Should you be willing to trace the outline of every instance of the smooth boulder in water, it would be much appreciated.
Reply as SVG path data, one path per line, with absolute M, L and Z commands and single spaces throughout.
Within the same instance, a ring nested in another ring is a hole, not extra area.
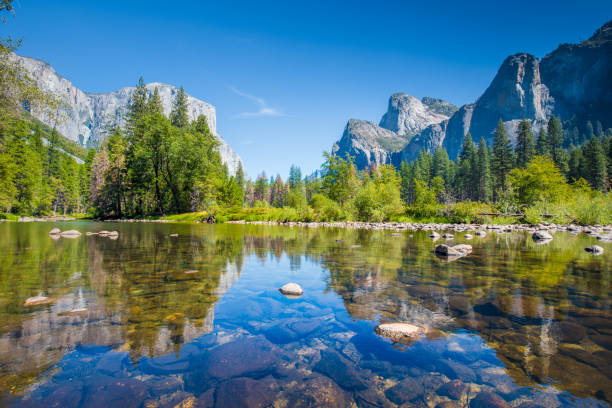
M 446 257 L 462 257 L 467 255 L 472 252 L 472 245 L 463 244 L 452 246 L 452 247 L 444 244 L 440 244 L 435 246 L 434 251 L 435 254 Z
M 604 249 L 600 246 L 596 245 L 593 245 L 589 247 L 584 248 L 586 249 L 584 250 L 591 253 L 594 255 L 599 255 L 604 253 Z
M 474 237 L 470 234 L 466 234 L 465 233 L 464 238 L 469 240 L 473 238 Z
M 486 236 L 486 232 L 481 230 L 475 232 L 475 236 L 481 237 L 485 237 Z
M 380 335 L 402 343 L 411 342 L 421 337 L 425 333 L 425 329 L 422 327 L 407 323 L 383 323 L 375 327 L 375 332 Z
M 288 297 L 298 297 L 302 295 L 303 294 L 303 290 L 302 288 L 299 284 L 295 283 L 287 283 L 278 290 L 284 295 Z
M 454 238 L 453 234 L 448 233 L 444 233 L 442 237 L 447 240 L 454 239 Z
M 440 236 L 441 235 L 434 231 L 432 231 L 428 236 L 433 239 L 438 239 Z
M 532 238 L 534 242 L 539 243 L 546 243 L 550 242 L 553 238 L 553 236 L 548 232 L 544 230 L 538 230 L 533 233 Z
M 62 231 L 58 228 L 54 228 L 48 233 L 51 235 L 59 235 L 61 232 Z

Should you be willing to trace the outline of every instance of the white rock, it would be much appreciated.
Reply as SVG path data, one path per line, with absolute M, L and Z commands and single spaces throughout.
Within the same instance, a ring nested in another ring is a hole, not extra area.
M 412 339 L 420 337 L 425 331 L 423 327 L 422 327 L 407 323 L 384 323 L 376 326 L 375 331 L 378 334 L 385 337 L 388 337 L 396 341 L 399 341 L 405 339 Z
M 293 296 L 300 296 L 303 294 L 303 290 L 301 286 L 299 284 L 295 283 L 287 283 L 278 290 L 284 295 Z
M 473 238 L 474 237 L 470 234 L 466 234 L 465 233 L 464 238 L 469 240 Z
M 58 228 L 54 228 L 48 233 L 51 235 L 57 235 L 61 233 L 61 230 Z

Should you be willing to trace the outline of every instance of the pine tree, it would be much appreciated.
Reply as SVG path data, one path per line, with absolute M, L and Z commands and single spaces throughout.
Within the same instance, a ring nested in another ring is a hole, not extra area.
M 163 108 L 158 88 L 156 87 L 152 95 L 149 99 L 147 108 L 149 113 L 159 114 L 163 114 Z
M 188 112 L 188 103 L 187 96 L 185 92 L 183 87 L 181 86 L 177 93 L 174 101 L 172 110 L 170 114 L 170 120 L 172 125 L 179 128 L 183 128 L 187 127 L 189 123 Z
M 542 127 L 538 133 L 536 141 L 536 154 L 542 156 L 551 157 L 551 149 L 548 138 L 548 135 L 545 129 Z
M 561 123 L 556 116 L 552 115 L 549 120 L 547 129 L 549 146 L 550 156 L 555 164 L 559 167 L 561 167 L 561 159 L 563 140 L 563 131 Z
M 510 140 L 507 135 L 503 121 L 499 119 L 495 135 L 493 146 L 493 156 L 491 162 L 491 170 L 493 181 L 493 188 L 497 198 L 497 194 L 506 190 L 506 176 L 512 168 L 514 160 L 513 156 L 513 152 Z
M 487 202 L 491 200 L 492 192 L 489 151 L 484 138 L 480 139 L 477 158 L 478 186 L 478 199 L 483 202 Z
M 147 111 L 147 90 L 142 77 L 140 77 L 137 85 L 130 98 L 126 120 L 126 128 L 128 132 L 133 133 L 137 122 Z
M 288 182 L 289 187 L 293 190 L 297 189 L 301 190 L 303 186 L 302 175 L 301 170 L 298 166 L 294 165 L 291 165 L 290 170 Z
M 586 175 L 586 179 L 593 188 L 601 191 L 605 191 L 606 185 L 606 160 L 604 150 L 598 138 L 593 135 L 590 141 L 585 146 L 583 152 Z
M 535 153 L 535 149 L 532 130 L 531 129 L 531 125 L 529 121 L 524 118 L 519 124 L 517 139 L 516 150 L 516 163 L 517 167 L 526 167 L 529 162 L 533 158 Z
M 242 164 L 243 163 L 239 162 L 238 167 L 236 171 L 236 182 L 242 191 L 244 192 L 245 184 L 245 176 Z
M 468 133 L 464 138 L 462 150 L 459 157 L 458 180 L 457 185 L 458 189 L 457 194 L 460 198 L 476 199 L 477 195 L 479 177 L 478 179 L 477 164 L 477 152 L 470 133 Z
M 581 171 L 582 149 L 571 146 L 570 155 L 568 166 L 569 167 L 568 176 L 568 180 L 571 182 L 575 182 L 582 176 Z

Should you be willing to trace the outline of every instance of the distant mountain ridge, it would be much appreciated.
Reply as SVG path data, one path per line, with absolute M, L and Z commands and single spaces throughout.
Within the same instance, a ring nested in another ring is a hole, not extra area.
M 67 79 L 58 74 L 50 64 L 34 58 L 25 57 L 14 54 L 15 58 L 28 70 L 41 89 L 56 95 L 63 99 L 67 104 L 67 111 L 62 113 L 61 120 L 56 122 L 40 112 L 35 111 L 31 112 L 34 117 L 49 126 L 54 127 L 64 136 L 69 139 L 86 146 L 95 147 L 107 137 L 109 130 L 115 126 L 122 126 L 125 122 L 125 118 L 133 91 L 136 87 L 125 87 L 109 93 L 87 93 L 75 86 Z M 219 150 L 222 160 L 227 166 L 230 173 L 235 174 L 238 164 L 243 163 L 241 159 L 217 132 L 216 125 L 216 110 L 213 105 L 188 95 L 188 115 L 190 120 L 194 120 L 200 115 L 205 115 L 210 129 L 220 142 Z M 156 87 L 159 93 L 165 115 L 169 115 L 178 88 L 168 84 L 154 82 L 145 85 L 147 90 L 151 95 Z
M 483 137 L 488 145 L 492 144 L 497 122 L 501 117 L 514 143 L 518 124 L 524 118 L 530 120 L 535 131 L 543 127 L 553 114 L 564 120 L 574 119 L 579 122 L 600 121 L 605 128 L 612 127 L 612 20 L 597 30 L 589 40 L 576 44 L 563 44 L 541 59 L 526 53 L 519 53 L 506 58 L 489 86 L 474 103 L 465 105 L 458 109 L 449 103 L 431 98 L 423 98 L 418 105 L 417 98 L 404 94 L 395 94 L 390 98 L 388 111 L 381 120 L 379 129 L 355 126 L 356 119 L 349 121 L 340 141 L 334 144 L 331 152 L 343 157 L 347 154 L 356 157 L 355 161 L 358 168 L 389 163 L 397 165 L 402 161 L 414 160 L 422 150 L 432 152 L 441 147 L 446 149 L 450 158 L 455 159 L 461 151 L 462 141 L 469 131 L 476 143 Z M 406 145 L 398 149 L 399 143 L 391 144 L 383 142 L 403 139 Z M 427 115 L 423 116 L 423 107 L 426 107 Z

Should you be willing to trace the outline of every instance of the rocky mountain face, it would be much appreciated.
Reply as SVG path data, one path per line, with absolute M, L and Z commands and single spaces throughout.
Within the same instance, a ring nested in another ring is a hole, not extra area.
M 402 93 L 396 93 L 390 97 L 387 111 L 381 119 L 379 126 L 372 122 L 353 119 L 349 120 L 341 138 L 332 148 L 332 153 L 344 157 L 348 154 L 354 158 L 357 167 L 361 169 L 371 165 L 378 165 L 392 162 L 394 156 L 412 140 L 414 136 L 430 126 L 434 126 L 443 122 L 457 109 L 454 105 L 439 99 L 426 97 L 421 100 L 415 97 Z
M 30 72 L 32 77 L 43 90 L 53 93 L 63 99 L 67 105 L 59 115 L 59 119 L 52 119 L 37 111 L 32 111 L 33 116 L 50 126 L 55 127 L 62 135 L 83 145 L 94 147 L 104 140 L 108 134 L 109 130 L 115 126 L 122 126 L 125 122 L 125 117 L 134 87 L 125 87 L 113 92 L 100 94 L 90 93 L 85 92 L 75 86 L 67 79 L 59 75 L 51 65 L 37 59 L 15 55 L 22 65 Z M 238 156 L 219 134 L 216 128 L 216 111 L 214 106 L 210 104 L 188 95 L 189 115 L 190 120 L 194 120 L 200 115 L 205 115 L 210 129 L 220 142 L 219 149 L 223 162 L 227 164 L 230 173 L 234 174 L 241 160 Z M 156 82 L 145 85 L 151 95 L 156 87 L 161 97 L 164 114 L 169 115 L 175 95 L 179 91 L 175 86 Z
M 425 125 L 427 121 L 422 119 L 422 107 L 415 103 L 418 99 L 402 94 L 393 95 L 389 103 L 389 110 L 383 117 L 379 125 L 399 135 L 410 135 L 401 151 L 388 150 L 387 155 L 377 149 L 377 157 L 386 158 L 386 162 L 398 165 L 402 161 L 414 160 L 422 150 L 432 152 L 441 146 L 446 149 L 451 159 L 455 159 L 460 152 L 464 136 L 469 132 L 476 143 L 483 137 L 489 146 L 493 143 L 494 131 L 500 118 L 504 121 L 510 138 L 515 142 L 518 123 L 524 118 L 530 120 L 535 131 L 539 130 L 553 114 L 564 120 L 574 117 L 579 123 L 600 121 L 604 128 L 612 127 L 612 20 L 598 30 L 590 39 L 579 44 L 564 44 L 541 59 L 527 53 L 519 53 L 506 58 L 490 85 L 475 103 L 462 106 L 459 110 L 446 102 L 424 98 L 420 103 L 437 116 L 430 115 L 432 123 Z M 362 156 L 367 157 L 369 152 L 358 151 Z

